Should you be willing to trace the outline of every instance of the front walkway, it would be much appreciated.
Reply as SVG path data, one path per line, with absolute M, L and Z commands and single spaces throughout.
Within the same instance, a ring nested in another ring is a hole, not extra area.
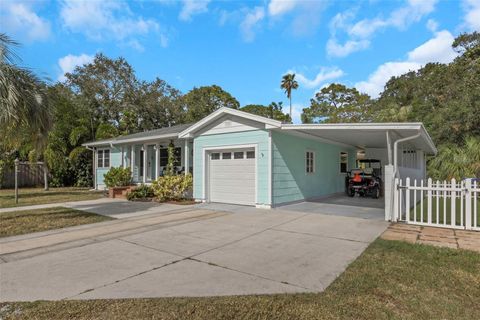
M 388 240 L 397 240 L 420 244 L 424 244 L 457 249 L 465 249 L 480 252 L 480 232 L 476 231 L 468 231 L 464 230 L 419 226 L 400 223 L 396 223 L 389 226 L 389 228 L 382 234 L 381 238 Z

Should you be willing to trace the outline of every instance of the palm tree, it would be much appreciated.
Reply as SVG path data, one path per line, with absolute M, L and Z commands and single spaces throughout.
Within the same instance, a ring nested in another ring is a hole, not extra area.
M 32 142 L 37 146 L 41 143 L 45 142 L 51 123 L 51 115 L 47 101 L 45 92 L 46 86 L 43 81 L 28 69 L 18 66 L 17 63 L 20 59 L 15 53 L 12 48 L 19 44 L 3 33 L 0 33 L 0 134 L 4 139 L 4 143 L 9 143 L 14 145 L 19 143 L 19 133 L 27 133 Z
M 281 89 L 285 89 L 284 90 L 290 102 L 290 117 L 292 120 L 292 100 L 291 96 L 292 90 L 294 90 L 298 88 L 298 83 L 295 79 L 295 74 L 292 74 L 288 73 L 290 74 L 285 74 L 282 78 L 281 85 Z

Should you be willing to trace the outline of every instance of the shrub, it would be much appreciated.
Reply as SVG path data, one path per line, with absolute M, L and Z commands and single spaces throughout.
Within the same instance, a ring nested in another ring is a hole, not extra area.
M 190 197 L 191 192 L 193 185 L 193 179 L 191 173 L 186 175 L 176 175 L 160 177 L 153 182 L 152 187 L 155 195 L 159 201 L 167 201 L 172 200 L 176 201 L 188 198 Z
M 131 168 L 112 167 L 104 176 L 104 181 L 107 187 L 109 188 L 114 187 L 118 187 L 127 186 L 131 185 L 132 179 L 132 175 L 130 169 Z
M 137 200 L 153 198 L 154 196 L 154 191 L 152 187 L 147 185 L 142 184 L 142 185 L 134 189 L 130 192 L 127 195 L 127 199 L 131 201 L 133 200 Z

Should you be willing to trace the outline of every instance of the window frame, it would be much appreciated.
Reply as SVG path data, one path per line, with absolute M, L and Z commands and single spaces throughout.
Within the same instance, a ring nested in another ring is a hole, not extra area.
M 304 160 L 305 168 L 305 174 L 307 175 L 311 175 L 315 174 L 316 170 L 315 169 L 315 151 L 307 149 L 306 151 L 305 149 L 305 156 Z M 310 159 L 309 158 L 309 155 L 311 155 L 311 159 Z M 312 162 L 310 163 L 309 164 L 309 160 Z
M 349 169 L 349 156 L 348 151 L 341 151 L 339 154 L 339 173 L 342 174 L 347 174 Z M 342 154 L 345 154 L 346 156 L 346 162 L 342 162 Z M 342 171 L 342 164 L 345 163 L 345 172 Z
M 97 169 L 107 169 L 111 168 L 111 152 L 110 148 L 98 148 L 97 151 L 97 157 L 96 161 Z M 108 156 L 109 154 L 108 161 L 108 166 L 105 166 L 105 151 L 108 151 Z M 101 166 L 99 166 L 99 163 L 101 159 Z M 101 153 L 101 157 L 100 155 Z
M 158 162 L 159 160 L 159 167 L 166 167 L 168 164 L 168 147 L 161 147 L 159 151 L 159 157 Z M 177 156 L 178 156 L 174 164 L 175 167 L 177 167 L 181 166 L 182 160 L 182 147 L 180 146 L 174 146 L 174 153 L 176 157 Z M 162 159 L 165 160 L 167 160 L 166 161 L 163 166 L 162 164 Z M 162 156 L 162 151 L 165 152 L 166 156 Z M 178 154 L 179 155 L 175 154 L 176 153 L 177 153 L 177 149 L 179 149 Z

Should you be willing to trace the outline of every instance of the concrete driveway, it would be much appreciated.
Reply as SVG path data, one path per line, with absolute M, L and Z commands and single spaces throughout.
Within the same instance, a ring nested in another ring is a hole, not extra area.
M 386 229 L 387 223 L 383 221 L 283 210 L 265 210 L 234 206 L 230 208 L 224 206 L 222 211 L 209 207 L 178 207 L 174 209 L 155 212 L 97 224 L 9 238 L 0 239 L 0 301 L 114 298 L 232 295 L 322 291 L 379 235 Z

